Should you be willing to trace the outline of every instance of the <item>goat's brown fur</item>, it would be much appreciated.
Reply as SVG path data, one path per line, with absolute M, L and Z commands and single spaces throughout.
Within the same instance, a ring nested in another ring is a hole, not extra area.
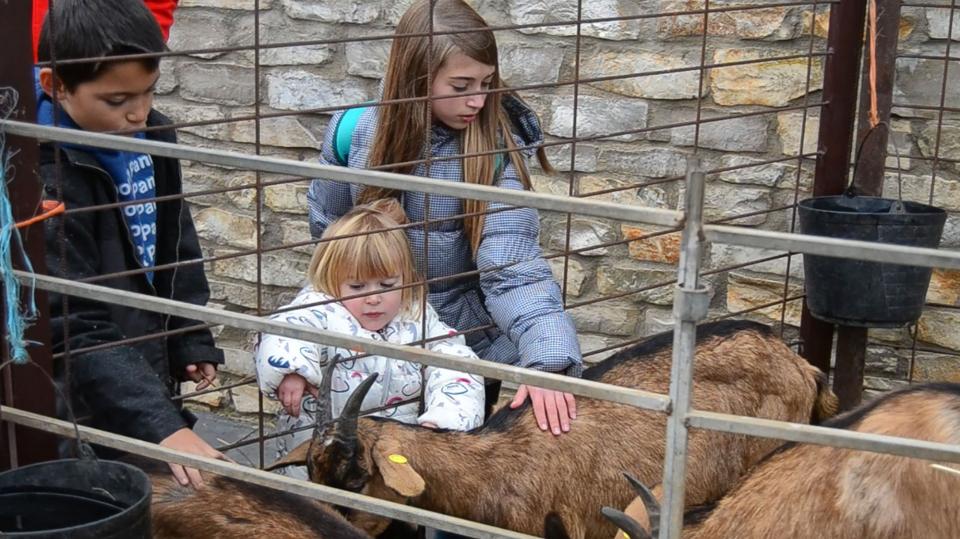
M 868 452 L 821 446 L 788 444 L 765 460 L 730 493 L 701 524 L 684 529 L 684 537 L 690 539 L 746 539 L 827 537 L 833 539 L 944 539 L 960 537 L 960 476 L 932 468 L 929 461 Z M 936 384 L 916 387 L 890 394 L 832 421 L 827 425 L 868 433 L 897 436 L 960 445 L 960 384 Z M 643 526 L 647 525 L 646 511 L 634 505 L 627 513 Z
M 151 514 L 153 538 L 158 539 L 190 538 L 217 539 L 259 538 L 286 539 L 327 538 L 332 539 L 353 539 L 370 538 L 367 534 L 350 524 L 345 518 L 328 506 L 313 500 L 209 473 L 204 475 L 205 487 L 200 490 L 179 485 L 169 472 L 150 473 L 152 488 Z
M 316 441 L 310 455 L 311 478 L 336 486 L 351 482 L 366 494 L 536 535 L 543 533 L 544 516 L 551 511 L 561 517 L 572 537 L 611 537 L 616 530 L 599 515 L 602 505 L 624 506 L 633 496 L 620 475 L 625 469 L 648 484 L 661 481 L 665 446 L 665 415 L 599 400 L 580 398 L 570 432 L 555 437 L 540 430 L 528 408 L 500 409 L 483 427 L 468 433 L 434 431 L 390 421 L 366 418 L 359 419 L 356 472 L 345 479 L 343 462 L 330 462 L 328 445 Z M 813 413 L 830 414 L 836 398 L 817 381 L 823 376 L 762 325 L 742 322 L 726 322 L 701 327 L 695 359 L 693 401 L 696 409 L 807 423 Z M 727 491 L 747 469 L 776 446 L 776 441 L 695 430 L 690 434 L 687 500 L 691 505 L 717 499 Z M 585 377 L 608 383 L 667 394 L 671 361 L 670 334 L 664 334 L 614 356 L 585 372 Z M 408 459 L 410 469 L 424 478 L 425 487 L 419 495 L 403 497 L 376 465 L 376 460 L 389 453 L 400 453 Z M 350 521 L 375 535 L 386 522 L 373 516 Z

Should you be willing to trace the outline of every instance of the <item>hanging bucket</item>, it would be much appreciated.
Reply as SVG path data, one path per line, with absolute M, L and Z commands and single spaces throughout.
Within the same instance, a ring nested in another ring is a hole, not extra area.
M 813 317 L 837 324 L 862 327 L 899 327 L 917 320 L 921 314 L 932 271 L 928 268 L 845 259 L 804 254 L 804 268 L 807 305 Z M 939 208 L 923 204 L 882 198 L 846 195 L 817 197 L 800 201 L 798 212 L 801 232 L 810 235 L 933 248 L 938 248 L 947 213 Z
M 138 539 L 151 537 L 150 505 L 152 489 L 150 480 L 144 471 L 132 465 L 109 460 L 99 460 L 90 446 L 82 440 L 75 414 L 60 387 L 45 369 L 28 359 L 25 365 L 32 365 L 49 381 L 63 403 L 73 426 L 75 449 L 80 458 L 56 460 L 29 465 L 0 473 L 0 538 L 63 539 Z M 14 363 L 10 360 L 0 365 L 0 371 Z
M 85 457 L 80 459 L 66 459 L 35 464 L 0 473 L 0 537 L 21 538 L 121 539 L 132 538 L 150 538 L 150 510 L 151 486 L 147 475 L 138 468 L 119 462 Z

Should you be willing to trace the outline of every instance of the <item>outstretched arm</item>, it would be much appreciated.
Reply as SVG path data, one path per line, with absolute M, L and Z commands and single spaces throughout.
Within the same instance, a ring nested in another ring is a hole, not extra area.
M 537 211 L 529 208 L 516 208 L 492 213 L 486 217 L 482 240 L 476 257 L 487 308 L 496 324 L 520 350 L 520 366 L 551 372 L 563 372 L 578 377 L 582 371 L 582 361 L 573 321 L 564 311 L 560 289 L 554 279 L 549 266 L 542 257 L 539 245 L 539 223 Z M 522 385 L 512 407 L 518 407 L 530 396 L 539 426 L 556 434 L 569 430 L 570 422 L 576 415 L 574 395 Z M 522 189 L 522 185 L 512 164 L 507 164 L 499 187 Z M 508 208 L 506 204 L 490 203 L 490 211 Z

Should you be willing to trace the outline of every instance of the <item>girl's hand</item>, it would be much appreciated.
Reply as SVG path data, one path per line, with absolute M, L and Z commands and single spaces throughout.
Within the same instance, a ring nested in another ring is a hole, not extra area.
M 160 446 L 192 454 L 224 460 L 229 460 L 227 457 L 212 447 L 189 428 L 185 427 L 176 431 L 160 442 Z M 199 470 L 174 463 L 167 463 L 171 470 L 176 480 L 183 486 L 191 485 L 195 488 L 202 488 L 204 484 Z
M 295 418 L 299 417 L 300 413 L 301 402 L 304 392 L 308 385 L 304 377 L 295 373 L 286 374 L 278 387 L 277 392 L 277 396 L 284 409 L 290 416 Z
M 438 428 L 438 427 L 435 423 L 429 422 L 424 422 L 419 425 L 423 427 L 434 430 Z
M 202 362 L 200 363 L 190 364 L 186 365 L 185 374 L 186 379 L 194 381 L 197 384 L 195 390 L 199 391 L 211 386 L 215 382 L 217 375 L 216 367 L 213 363 Z
M 533 406 L 533 411 L 539 428 L 545 431 L 549 429 L 555 436 L 570 430 L 570 421 L 576 418 L 576 408 L 574 394 L 539 388 L 521 384 L 514 399 L 510 404 L 510 408 L 515 409 L 522 405 L 529 396 Z

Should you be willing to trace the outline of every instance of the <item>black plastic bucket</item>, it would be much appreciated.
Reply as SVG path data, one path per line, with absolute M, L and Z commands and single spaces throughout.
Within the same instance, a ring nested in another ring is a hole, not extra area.
M 848 326 L 869 327 L 899 327 L 917 320 L 921 314 L 932 271 L 928 268 L 845 259 L 804 254 L 804 268 L 807 305 L 812 315 L 819 319 Z M 799 203 L 800 231 L 805 234 L 866 241 L 890 243 L 920 247 L 938 248 L 947 213 L 940 208 L 912 202 L 902 202 L 903 212 L 891 211 L 897 200 L 844 195 L 806 199 Z
M 151 486 L 147 475 L 138 468 L 120 462 L 84 458 L 52 461 L 26 466 L 0 474 L 0 537 L 23 538 L 121 539 L 132 538 L 150 538 L 150 515 Z

